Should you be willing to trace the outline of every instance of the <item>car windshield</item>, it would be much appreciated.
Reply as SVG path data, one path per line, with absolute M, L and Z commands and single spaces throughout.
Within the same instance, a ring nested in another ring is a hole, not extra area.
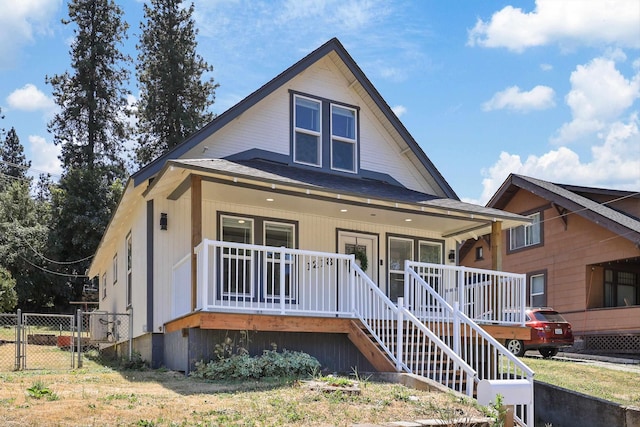
M 532 313 L 533 317 L 539 321 L 554 322 L 567 322 L 558 312 L 552 311 L 538 311 Z

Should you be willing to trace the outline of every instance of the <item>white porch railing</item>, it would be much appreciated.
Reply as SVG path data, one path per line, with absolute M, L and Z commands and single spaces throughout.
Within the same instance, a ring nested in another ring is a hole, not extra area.
M 526 275 L 505 272 L 435 264 L 420 263 L 408 261 L 405 270 L 409 269 L 414 271 L 451 306 L 457 301 L 462 312 L 468 317 L 478 323 L 494 323 L 504 325 L 519 325 L 524 326 L 525 321 L 526 291 Z M 414 307 L 430 307 L 427 301 L 416 300 L 407 304 Z M 420 313 L 416 311 L 416 315 L 420 318 Z M 405 279 L 405 293 L 407 283 Z
M 514 414 L 517 422 L 524 426 L 533 425 L 534 415 L 533 402 L 534 372 L 483 329 L 460 308 L 458 302 L 454 302 L 453 306 L 448 303 L 445 298 L 428 284 L 418 272 L 411 268 L 411 263 L 407 262 L 405 273 L 405 306 L 416 315 L 427 328 L 442 337 L 450 337 L 450 344 L 456 354 L 473 368 L 476 373 L 478 381 L 499 382 L 506 380 L 524 380 L 527 384 L 528 390 L 526 402 L 518 402 L 514 404 L 515 408 Z M 478 395 L 478 400 L 491 401 L 490 397 Z M 502 389 L 508 391 L 508 384 Z M 417 311 L 410 307 L 418 307 Z
M 197 309 L 206 311 L 359 318 L 399 371 L 407 371 L 433 379 L 455 390 L 471 395 L 482 381 L 526 381 L 530 389 L 531 402 L 515 404 L 515 419 L 522 425 L 533 425 L 533 372 L 479 326 L 478 321 L 514 325 L 524 325 L 525 283 L 524 275 L 434 264 L 406 262 L 404 298 L 399 298 L 397 306 L 355 263 L 355 256 L 209 240 L 205 240 L 193 250 L 197 257 Z M 189 264 L 184 257 L 173 269 L 174 280 L 190 280 Z M 182 287 L 174 283 L 174 292 Z
M 364 272 L 354 262 L 354 281 L 352 285 L 353 312 L 367 328 L 378 344 L 395 364 L 398 371 L 405 371 L 431 379 L 459 392 L 472 396 L 474 388 L 475 371 L 431 330 L 403 307 L 401 297 L 397 307 Z
M 349 299 L 350 266 L 355 258 L 350 255 L 323 253 L 296 249 L 280 248 L 209 240 L 205 240 L 194 249 L 197 256 L 197 309 L 215 311 L 250 312 L 295 315 L 352 317 Z

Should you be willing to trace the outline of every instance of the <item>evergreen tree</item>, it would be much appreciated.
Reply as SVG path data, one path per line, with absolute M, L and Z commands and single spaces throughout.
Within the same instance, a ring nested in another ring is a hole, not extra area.
M 12 311 L 16 306 L 18 301 L 17 298 L 17 294 L 15 288 L 16 281 L 11 275 L 9 271 L 4 268 L 0 267 L 0 313 Z
M 31 198 L 29 181 L 20 180 L 11 182 L 0 194 L 0 267 L 5 268 L 15 281 L 18 301 L 22 309 L 40 309 L 51 307 L 60 291 L 51 285 L 52 281 L 50 275 L 46 274 L 47 264 L 41 254 L 46 251 L 46 246 L 49 229 L 48 225 L 50 217 L 46 209 L 38 208 L 36 202 Z
M 27 172 L 31 166 L 31 162 L 26 160 L 24 153 L 24 149 L 20 141 L 14 128 L 12 127 L 7 134 L 4 142 L 0 140 L 0 191 L 4 188 L 7 182 L 14 180 L 28 180 Z
M 79 298 L 87 279 L 84 275 L 93 254 L 96 250 L 120 194 L 118 189 L 125 172 L 124 144 L 130 134 L 126 118 L 129 72 L 126 67 L 132 60 L 117 49 L 126 38 L 128 26 L 123 19 L 123 10 L 112 0 L 69 0 L 69 20 L 62 20 L 66 24 L 75 24 L 75 37 L 70 50 L 72 73 L 68 72 L 46 79 L 52 85 L 54 98 L 61 110 L 48 125 L 54 136 L 54 142 L 62 147 L 61 158 L 64 171 L 59 183 L 51 192 L 52 227 L 49 237 L 50 259 L 55 260 L 56 282 L 54 286 L 66 300 Z
M 190 135 L 212 120 L 213 116 L 208 110 L 214 102 L 216 85 L 212 77 L 204 81 L 204 74 L 213 70 L 196 51 L 197 44 L 195 39 L 197 34 L 193 18 L 194 5 L 184 9 L 181 0 L 151 0 L 150 5 L 144 4 L 144 15 L 147 21 L 141 24 L 141 36 L 138 47 L 138 64 L 136 68 L 140 89 L 140 96 L 137 113 L 138 123 L 138 145 L 136 151 L 136 163 L 143 166 L 174 147 Z
M 47 78 L 47 83 L 52 85 L 55 102 L 62 109 L 49 124 L 49 130 L 54 134 L 54 143 L 62 146 L 61 160 L 66 171 L 75 168 L 100 168 L 112 179 L 124 175 L 123 146 L 129 135 L 129 129 L 125 118 L 128 91 L 126 87 L 130 74 L 126 66 L 132 60 L 117 49 L 127 37 L 128 24 L 122 20 L 123 12 L 112 0 L 71 0 L 68 5 L 70 20 L 63 20 L 64 25 L 74 23 L 77 27 L 74 31 L 75 36 L 70 53 L 74 74 L 66 73 Z

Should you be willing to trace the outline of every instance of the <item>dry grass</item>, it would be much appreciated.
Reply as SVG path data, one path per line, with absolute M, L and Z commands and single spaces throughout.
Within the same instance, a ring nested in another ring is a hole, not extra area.
M 361 394 L 352 396 L 339 393 L 328 393 L 308 388 L 301 382 L 282 384 L 271 382 L 259 382 L 236 384 L 214 383 L 188 378 L 182 374 L 168 371 L 118 371 L 96 366 L 68 372 L 25 371 L 0 374 L 0 426 L 226 426 L 347 426 L 353 423 L 381 423 L 393 421 L 433 418 L 447 420 L 452 418 L 482 416 L 481 411 L 471 403 L 452 394 L 434 391 L 417 391 L 400 385 L 365 381 L 360 384 Z M 28 389 L 46 389 L 41 398 L 29 396 Z

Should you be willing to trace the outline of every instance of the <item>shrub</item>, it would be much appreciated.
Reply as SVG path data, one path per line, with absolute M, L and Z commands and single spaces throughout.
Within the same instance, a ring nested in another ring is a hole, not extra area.
M 320 364 L 314 357 L 302 352 L 291 352 L 284 350 L 281 354 L 274 350 L 265 350 L 261 356 L 251 357 L 246 354 L 234 355 L 223 359 L 213 360 L 207 363 L 201 361 L 197 363 L 195 371 L 191 373 L 192 377 L 214 380 L 222 380 L 226 379 L 243 380 L 276 377 L 296 378 L 310 376 L 319 370 Z

